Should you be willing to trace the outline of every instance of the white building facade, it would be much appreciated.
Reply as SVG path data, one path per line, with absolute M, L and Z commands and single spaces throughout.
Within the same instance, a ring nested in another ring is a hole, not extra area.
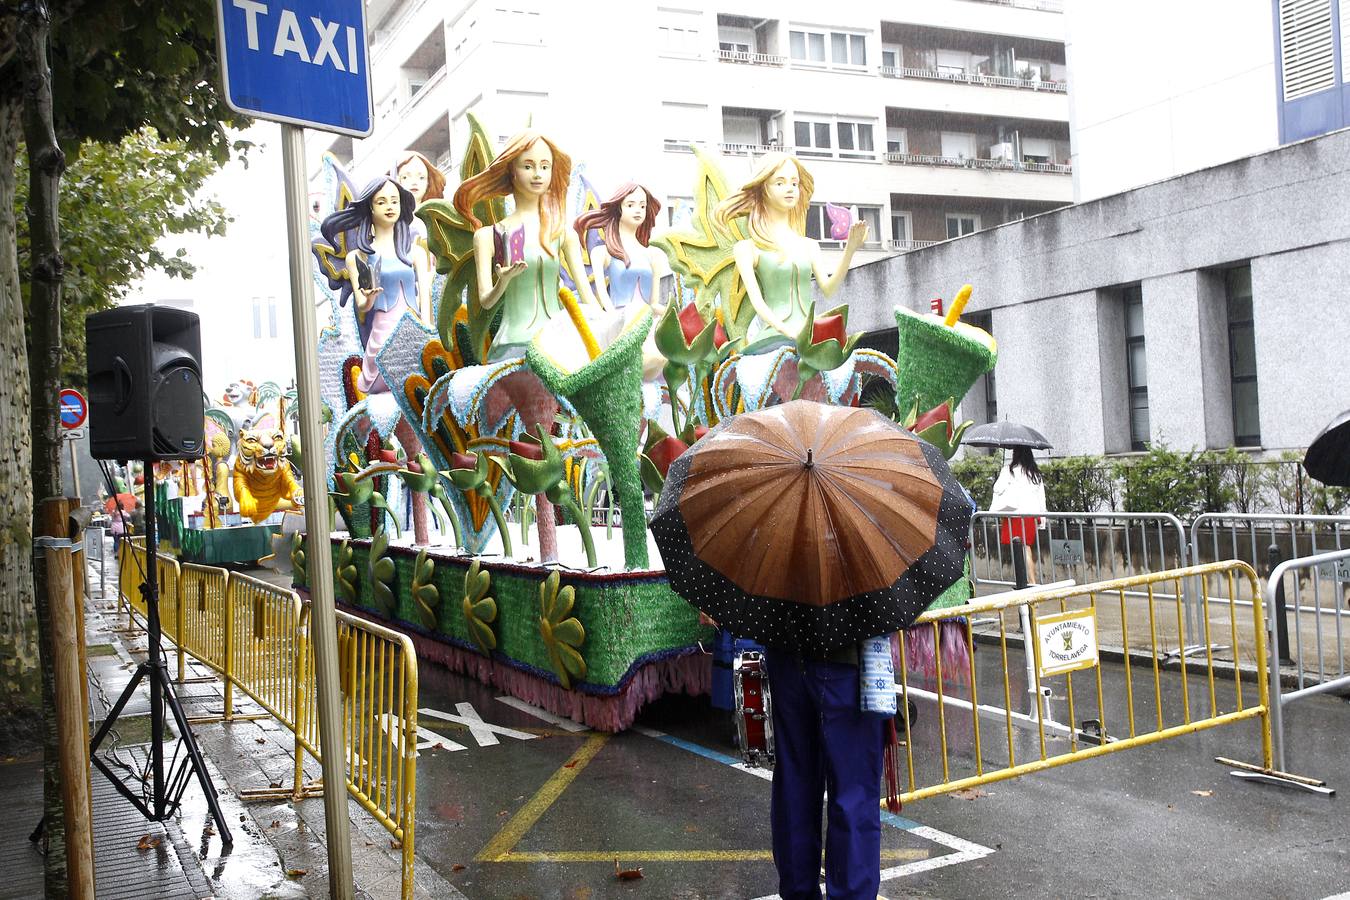
M 452 2 L 429 0 L 371 0 L 368 8 L 376 113 L 376 132 L 363 141 L 311 132 L 309 165 L 316 172 L 321 154 L 331 150 L 361 181 L 389 168 L 401 150 L 416 149 L 440 165 L 454 186 L 468 131 L 466 115 L 472 110 L 500 140 L 530 123 L 546 131 L 576 162 L 603 196 L 630 179 L 646 184 L 673 212 L 690 199 L 697 167 L 688 146 L 695 141 L 720 150 L 728 180 L 738 183 L 768 149 L 785 149 L 806 161 L 817 181 L 810 233 L 820 235 L 824 201 L 855 207 L 872 228 L 866 259 L 919 247 L 1063 205 L 1071 200 L 1067 89 L 1062 15 L 1055 0 L 931 0 L 922 4 L 768 2 L 748 0 L 710 10 L 646 1 L 576 5 L 533 0 Z

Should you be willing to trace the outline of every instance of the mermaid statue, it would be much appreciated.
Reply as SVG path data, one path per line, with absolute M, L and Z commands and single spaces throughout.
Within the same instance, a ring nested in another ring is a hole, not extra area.
M 455 210 L 473 230 L 473 260 L 477 275 L 476 290 L 468 298 L 470 332 L 480 335 L 498 314 L 500 319 L 483 356 L 487 365 L 469 366 L 456 372 L 451 387 L 458 419 L 475 419 L 485 435 L 501 430 L 512 410 L 517 414 L 516 432 L 552 434 L 559 402 L 524 362 L 526 352 L 535 338 L 562 314 L 560 267 L 564 258 L 571 272 L 584 272 L 578 237 L 564 226 L 565 205 L 572 159 L 538 131 L 528 129 L 514 136 L 482 172 L 462 182 L 452 198 Z M 543 494 L 537 496 L 540 554 L 545 561 L 557 559 L 554 510 Z M 511 195 L 515 210 L 491 226 L 482 224 L 482 212 L 492 200 Z M 609 309 L 609 304 L 598 301 L 585 278 L 577 279 L 577 293 L 594 309 Z
M 425 201 L 442 199 L 446 181 L 445 175 L 421 153 L 416 151 L 406 151 L 397 157 L 391 173 L 412 196 L 415 209 Z M 425 224 L 419 219 L 414 218 L 411 224 L 414 244 L 414 253 L 422 258 L 423 267 L 419 272 L 419 277 L 424 281 L 434 278 L 435 262 L 429 250 Z M 431 287 L 419 282 L 420 296 L 429 302 L 431 295 Z M 432 310 L 423 306 L 418 312 L 423 321 L 429 322 L 433 319 Z

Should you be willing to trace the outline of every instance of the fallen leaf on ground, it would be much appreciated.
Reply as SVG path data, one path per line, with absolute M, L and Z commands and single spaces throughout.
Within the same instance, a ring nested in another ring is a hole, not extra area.
M 304 876 L 308 873 L 306 869 L 293 868 L 286 870 L 286 876 L 290 878 L 299 878 Z
M 260 737 L 256 738 L 255 739 L 256 743 L 261 744 L 265 744 L 267 739 Z
M 279 828 L 281 824 L 279 820 L 273 820 L 269 827 L 274 829 Z
M 456 863 L 451 866 L 452 872 L 458 872 L 463 871 L 467 868 L 464 864 L 460 864 Z
M 1202 797 L 1209 797 L 1213 795 L 1213 790 L 1193 790 L 1190 792 L 1194 795 Z
M 278 789 L 282 787 L 282 782 L 271 782 L 268 786 L 273 789 Z
M 389 843 L 392 850 L 400 850 L 402 846 L 401 842 L 396 839 L 391 839 Z
M 957 799 L 972 800 L 990 795 L 988 793 L 977 788 L 967 788 L 950 793 L 949 796 Z
M 159 846 L 162 840 L 149 834 L 145 834 L 140 839 L 137 845 L 137 849 L 144 852 Z
M 644 878 L 642 867 L 627 870 L 621 869 L 617 857 L 615 860 L 615 877 L 619 880 L 635 880 Z
M 683 830 L 687 833 L 695 833 L 699 831 L 698 826 L 692 825 L 686 825 Z
M 564 764 L 562 768 L 573 768 L 577 765 L 578 761 L 577 760 L 573 760 Z

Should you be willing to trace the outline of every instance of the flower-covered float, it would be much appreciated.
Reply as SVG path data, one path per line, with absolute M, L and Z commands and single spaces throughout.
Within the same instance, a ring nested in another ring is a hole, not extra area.
M 897 362 L 848 336 L 846 306 L 817 313 L 812 282 L 828 297 L 839 287 L 867 229 L 843 211 L 835 224 L 846 249 L 833 270 L 803 228 L 813 183 L 794 158 L 771 153 L 741 189 L 731 192 L 714 158 L 701 151 L 691 228 L 653 236 L 659 201 L 641 184 L 628 182 L 603 201 L 549 136 L 526 129 L 495 151 L 490 135 L 474 117 L 456 189 L 446 197 L 446 178 L 420 153 L 405 153 L 361 187 L 327 157 L 312 228 L 317 280 L 332 315 L 319 343 L 333 531 L 335 588 L 339 605 L 410 633 L 422 654 L 554 713 L 606 730 L 625 729 L 643 705 L 666 692 L 707 693 L 712 665 L 702 648 L 713 634 L 694 608 L 671 591 L 647 527 L 650 503 L 673 459 L 725 416 L 802 396 L 839 404 L 857 404 L 871 379 L 896 392 Z M 896 400 L 934 437 L 979 372 L 962 385 L 938 376 L 907 392 L 902 373 Z M 307 584 L 304 542 L 298 536 L 291 552 L 297 589 Z M 992 343 L 978 343 L 973 369 L 993 366 Z M 945 368 L 933 360 L 914 371 Z

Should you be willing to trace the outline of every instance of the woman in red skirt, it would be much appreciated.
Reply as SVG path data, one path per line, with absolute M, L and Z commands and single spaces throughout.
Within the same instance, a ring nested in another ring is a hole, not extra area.
M 1035 543 L 1038 529 L 1045 526 L 1043 514 L 1047 511 L 1043 478 L 1029 447 L 1015 447 L 1008 462 L 1003 467 L 995 483 L 990 508 L 992 512 L 1014 514 L 1001 519 L 1000 543 L 1008 546 L 1014 538 L 1020 539 L 1026 549 L 1028 582 L 1035 583 L 1036 577 L 1031 550 Z

